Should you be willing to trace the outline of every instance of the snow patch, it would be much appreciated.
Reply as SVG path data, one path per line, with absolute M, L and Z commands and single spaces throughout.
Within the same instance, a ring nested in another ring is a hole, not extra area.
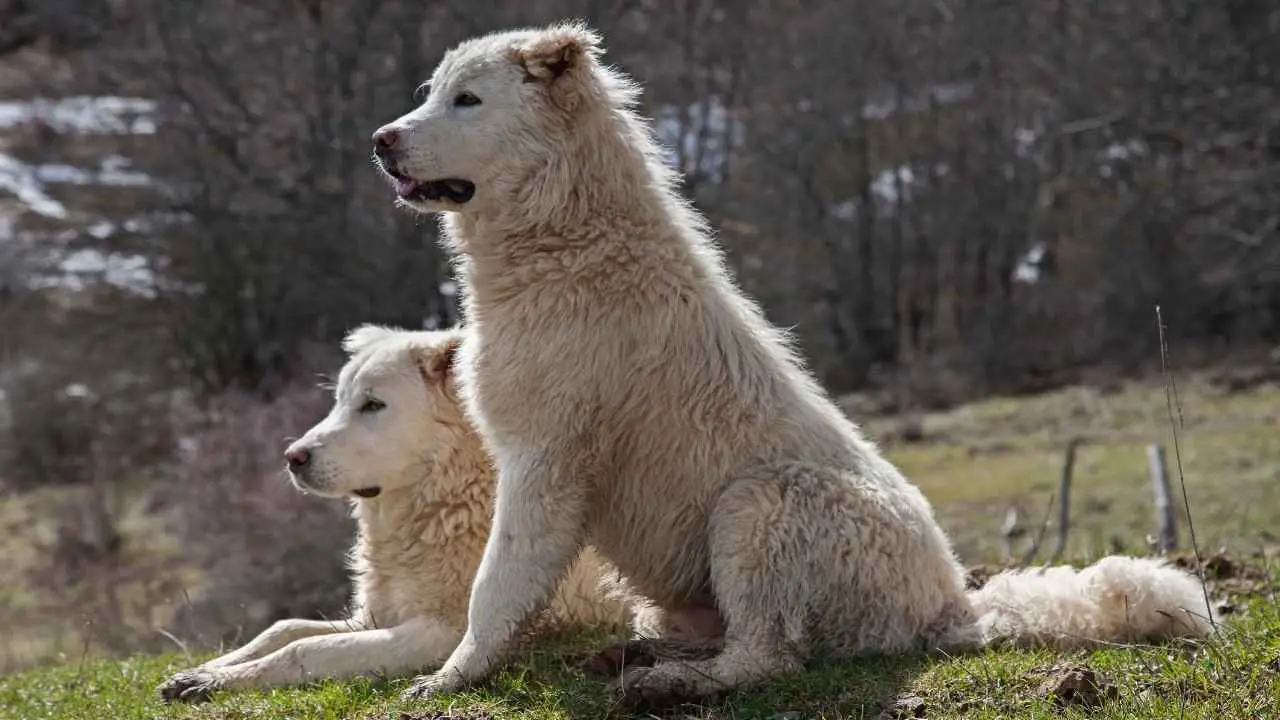
M 74 96 L 59 99 L 41 98 L 23 101 L 0 101 L 0 129 L 11 129 L 30 122 L 43 122 L 59 133 L 147 135 L 157 132 L 156 102 L 147 99 L 111 96 Z
M 915 175 L 911 167 L 904 165 L 897 168 L 893 168 L 878 173 L 871 183 L 871 189 L 874 196 L 889 205 L 897 205 L 910 199 L 911 193 L 911 186 L 915 180 Z
M 129 170 L 131 163 L 128 159 L 118 155 L 113 155 L 103 159 L 97 171 L 64 164 L 51 163 L 36 165 L 29 165 L 9 155 L 0 153 L 0 191 L 6 191 L 12 194 L 33 213 L 49 218 L 64 219 L 69 215 L 67 207 L 46 192 L 46 186 L 55 184 L 86 185 L 101 185 L 121 187 L 147 187 L 155 184 L 153 178 L 143 173 Z
M 858 212 L 858 201 L 854 199 L 847 199 L 833 206 L 830 211 L 831 215 L 840 221 L 851 222 L 856 219 Z
M 63 390 L 64 397 L 79 399 L 87 399 L 92 397 L 93 393 L 87 386 L 82 383 L 73 383 L 66 386 Z
M 1047 253 L 1047 244 L 1040 242 L 1034 245 L 1019 260 L 1013 272 L 1013 281 L 1030 284 L 1034 284 L 1039 280 L 1042 274 L 1041 266 Z
M 83 291 L 98 281 L 146 297 L 154 297 L 156 280 L 146 258 L 140 255 L 109 252 L 86 248 L 73 251 L 57 262 L 57 274 L 40 278 L 31 283 L 35 287 L 55 287 L 72 291 Z
M 1146 144 L 1137 139 L 1124 142 L 1118 142 L 1110 144 L 1099 153 L 1100 159 L 1108 161 L 1126 160 L 1132 157 L 1145 155 L 1147 148 Z
M 1039 132 L 1031 128 L 1016 128 L 1013 133 L 1013 139 L 1015 144 L 1014 151 L 1016 156 L 1025 158 L 1029 157 L 1033 154 L 1034 146 L 1040 136 Z
M 881 171 L 871 180 L 870 189 L 873 201 L 883 207 L 882 213 L 892 214 L 897 208 L 911 201 L 916 195 L 916 188 L 921 179 L 917 172 L 931 172 L 927 170 L 918 170 L 907 164 Z M 860 210 L 860 198 L 850 198 L 835 204 L 828 211 L 833 218 L 847 223 L 856 219 Z M 932 166 L 932 177 L 941 178 L 946 177 L 952 172 L 948 164 L 939 162 Z
M 900 98 L 890 90 L 880 93 L 886 97 L 866 103 L 862 110 L 862 118 L 869 120 L 885 120 L 901 112 L 918 113 L 935 106 L 951 105 L 969 100 L 976 94 L 975 86 L 971 83 L 955 83 L 935 85 L 922 92 L 909 97 Z
M 716 182 L 724 182 L 730 151 L 742 143 L 744 136 L 742 126 L 732 124 L 729 110 L 719 98 L 711 97 L 703 101 L 685 106 L 665 105 L 658 107 L 654 121 L 654 129 L 669 163 L 687 174 L 698 173 Z
M 59 219 L 66 218 L 68 214 L 66 207 L 45 193 L 44 184 L 39 178 L 34 168 L 8 155 L 0 153 L 0 189 L 13 194 L 34 213 L 47 217 Z
M 34 176 L 41 182 L 47 184 L 102 185 L 126 187 L 145 187 L 153 184 L 152 178 L 148 174 L 127 170 L 131 163 L 128 159 L 118 155 L 112 155 L 102 160 L 98 171 L 91 171 L 75 166 L 60 164 L 42 164 L 34 167 Z
M 92 224 L 87 228 L 86 232 L 95 238 L 100 240 L 108 238 L 116 232 L 117 228 L 111 221 L 102 220 Z

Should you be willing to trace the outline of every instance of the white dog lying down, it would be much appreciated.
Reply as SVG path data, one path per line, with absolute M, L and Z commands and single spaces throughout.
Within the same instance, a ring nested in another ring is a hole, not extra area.
M 469 594 L 490 527 L 495 477 L 479 437 L 464 418 L 454 391 L 451 363 L 463 332 L 408 332 L 366 325 L 350 334 L 343 345 L 351 357 L 341 372 L 331 413 L 286 450 L 292 481 L 303 491 L 329 497 L 350 497 L 360 530 L 350 557 L 355 589 L 350 619 L 341 621 L 290 619 L 277 622 L 244 647 L 171 678 L 159 688 L 164 699 L 200 700 L 217 688 L 262 688 L 379 672 L 396 675 L 442 662 L 453 650 L 466 629 Z M 589 548 L 562 583 L 551 607 L 553 617 L 564 621 L 602 624 L 626 622 L 623 605 L 606 596 L 601 584 L 603 565 Z

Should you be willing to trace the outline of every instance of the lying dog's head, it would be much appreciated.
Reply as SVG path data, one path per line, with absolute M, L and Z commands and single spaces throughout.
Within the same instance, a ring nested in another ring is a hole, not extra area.
M 453 361 L 462 339 L 462 331 L 414 332 L 367 325 L 350 332 L 343 345 L 350 358 L 340 373 L 335 392 L 335 402 L 328 416 L 288 447 L 285 454 L 292 482 L 306 492 L 331 497 L 352 496 L 369 498 L 424 481 L 441 452 L 457 445 L 469 431 L 453 386 Z
M 558 25 L 540 29 L 509 31 L 471 39 L 450 50 L 421 89 L 426 95 L 419 107 L 377 130 L 373 136 L 375 158 L 402 203 L 421 212 L 454 211 L 502 203 L 505 192 L 498 186 L 526 181 L 531 170 L 556 160 L 555 136 L 572 131 L 573 117 L 595 84 L 590 72 L 599 51 L 599 37 L 581 25 Z

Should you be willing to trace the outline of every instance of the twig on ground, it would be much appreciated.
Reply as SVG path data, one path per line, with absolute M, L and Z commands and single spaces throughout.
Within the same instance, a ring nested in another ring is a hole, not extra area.
M 156 628 L 156 632 L 173 642 L 182 652 L 187 661 L 189 662 L 191 658 L 191 654 L 187 644 L 176 636 L 163 628 Z
M 77 682 L 83 680 L 85 665 L 89 657 L 91 641 L 90 632 L 85 632 L 82 637 L 83 641 L 82 650 L 78 665 L 76 674 Z M 88 626 L 92 627 L 92 622 L 90 621 Z

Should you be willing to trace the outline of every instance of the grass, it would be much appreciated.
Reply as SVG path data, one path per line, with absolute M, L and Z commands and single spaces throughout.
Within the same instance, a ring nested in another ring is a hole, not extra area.
M 1280 609 L 1274 600 L 1274 584 L 1267 584 L 1262 593 L 1244 602 L 1220 637 L 1199 645 L 1118 647 L 1069 653 L 1034 650 L 992 650 L 955 657 L 910 656 L 818 665 L 750 692 L 736 692 L 707 705 L 681 707 L 667 715 L 680 718 L 788 720 L 803 718 L 878 718 L 904 696 L 923 706 L 924 718 L 1009 718 L 1263 718 L 1280 716 Z M 219 693 L 209 704 L 167 706 L 158 701 L 154 688 L 171 672 L 188 667 L 192 661 L 178 656 L 140 657 L 121 662 L 86 661 L 0 678 L 0 717 L 6 720 L 143 719 L 163 717 L 217 720 L 256 718 L 417 720 L 444 717 L 548 720 L 562 718 L 649 717 L 613 707 L 603 681 L 581 673 L 571 658 L 606 641 L 598 632 L 546 636 L 500 676 L 479 689 L 426 703 L 404 704 L 397 697 L 409 680 L 328 682 L 292 689 Z M 1083 666 L 1100 672 L 1116 693 L 1098 707 L 1058 707 L 1044 685 L 1052 680 L 1054 667 Z
M 1242 602 L 1225 636 L 1199 647 L 1129 647 L 1077 653 L 995 650 L 954 658 L 905 657 L 823 665 L 752 692 L 737 693 L 707 706 L 680 709 L 675 718 L 877 718 L 895 697 L 917 695 L 928 718 L 1171 717 L 1175 718 L 1280 718 L 1280 613 L 1271 583 Z M 1106 390 L 1078 386 L 1034 397 L 997 398 L 911 419 L 921 430 L 911 442 L 900 440 L 904 417 L 876 417 L 858 409 L 859 397 L 845 399 L 851 413 L 932 501 L 963 558 L 973 563 L 998 560 L 1003 552 L 999 531 L 1008 507 L 1017 506 L 1034 536 L 1057 485 L 1065 444 L 1075 435 L 1086 439 L 1077 456 L 1068 557 L 1084 560 L 1112 551 L 1145 552 L 1143 538 L 1155 526 L 1144 449 L 1148 442 L 1170 443 L 1164 395 L 1158 381 L 1129 383 Z M 613 711 L 602 680 L 586 677 L 565 659 L 606 641 L 598 632 L 541 638 L 536 647 L 486 687 L 427 705 L 403 707 L 395 698 L 409 680 L 328 682 L 297 689 L 219 694 L 213 703 L 194 707 L 161 705 L 154 689 L 167 675 L 203 659 L 169 655 L 105 662 L 63 647 L 61 664 L 0 678 L 0 719 L 87 718 L 392 718 L 598 718 Z M 1179 379 L 1186 421 L 1181 453 L 1198 536 L 1206 553 L 1223 546 L 1267 564 L 1280 548 L 1280 496 L 1273 487 L 1280 474 L 1280 386 L 1265 383 L 1239 392 L 1223 389 L 1207 374 Z M 1118 694 L 1098 709 L 1057 708 L 1042 689 L 1051 667 L 1066 664 L 1084 665 L 1107 674 Z M 0 525 L 16 531 L 0 536 L 0 553 L 24 566 L 32 560 L 29 544 L 43 496 L 36 494 L 0 502 Z M 5 571 L 0 603 L 31 604 L 17 574 Z M 6 626 L 6 642 L 36 640 L 28 629 Z
M 31 577 L 48 568 L 43 553 L 55 544 L 61 521 L 86 523 L 92 503 L 120 501 L 119 530 L 126 539 L 127 552 L 120 564 L 118 575 L 104 580 L 111 586 L 85 589 L 100 601 L 110 592 L 124 612 L 120 619 L 132 635 L 156 635 L 151 629 L 156 617 L 168 617 L 173 610 L 158 603 L 151 587 L 157 579 L 153 568 L 164 568 L 177 582 L 198 577 L 197 568 L 174 567 L 180 548 L 167 529 L 168 518 L 147 511 L 148 485 L 140 479 L 118 485 L 110 498 L 95 497 L 83 486 L 68 485 L 47 487 L 12 494 L 0 500 L 0 554 L 6 561 L 0 564 L 0 624 L 6 628 L 0 644 L 0 671 L 58 660 L 60 655 L 77 655 L 85 649 L 85 634 L 76 623 L 68 623 L 65 607 L 72 599 L 66 590 L 51 598 L 32 586 Z M 78 621 L 91 624 L 93 613 L 81 612 Z M 89 637 L 91 649 L 97 649 L 98 637 Z
M 1146 454 L 1149 442 L 1165 445 L 1171 476 L 1177 481 L 1164 392 L 1157 381 L 1129 382 L 1108 391 L 1082 385 L 1031 397 L 996 398 L 915 418 L 924 437 L 914 442 L 894 441 L 904 421 L 895 417 L 863 419 L 868 434 L 882 441 L 887 455 L 929 496 L 962 557 L 971 562 L 999 559 L 1004 554 L 1000 531 L 1008 507 L 1017 507 L 1030 536 L 1038 533 L 1058 486 L 1067 441 L 1075 435 L 1085 439 L 1077 454 L 1071 494 L 1071 529 L 1066 557 L 1091 558 L 1113 552 L 1145 552 L 1145 536 L 1156 529 Z M 1273 489 L 1280 472 L 1280 386 L 1266 383 L 1238 393 L 1222 389 L 1206 373 L 1179 380 L 1186 425 L 1180 439 L 1187 488 L 1199 541 L 1206 548 L 1228 547 L 1240 552 L 1275 545 L 1280 524 L 1280 500 Z M 857 398 L 849 398 L 845 405 L 857 419 Z M 1185 517 L 1181 540 L 1187 542 Z

